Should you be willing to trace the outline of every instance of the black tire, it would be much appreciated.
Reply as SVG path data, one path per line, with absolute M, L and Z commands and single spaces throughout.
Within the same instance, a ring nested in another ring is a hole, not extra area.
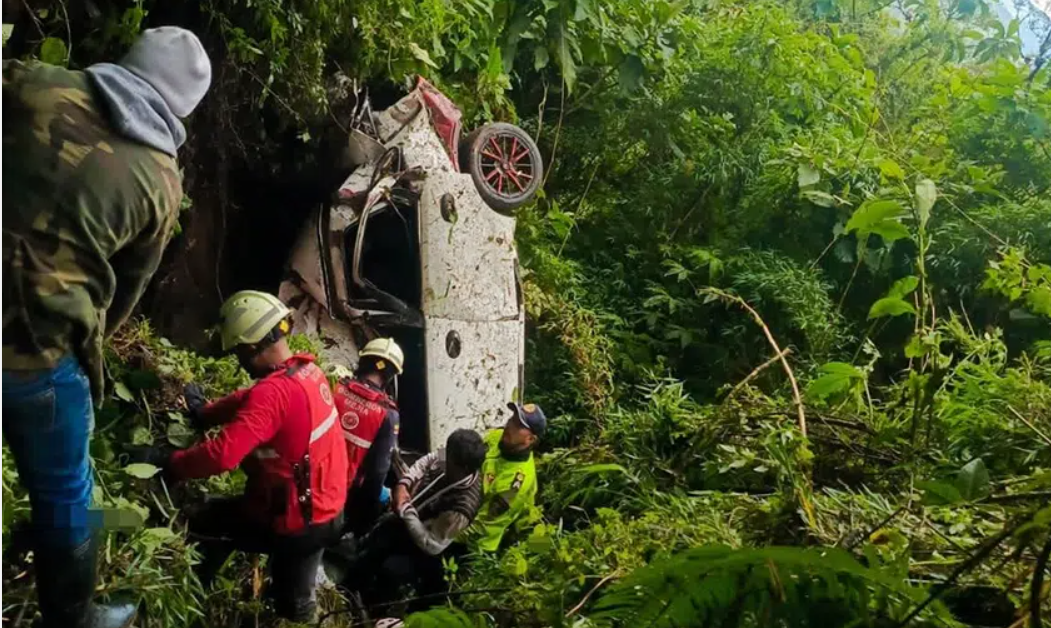
M 532 199 L 541 185 L 543 177 L 543 164 L 539 148 L 530 136 L 519 127 L 506 123 L 491 123 L 474 130 L 461 141 L 459 153 L 461 170 L 470 174 L 480 195 L 489 206 L 500 213 L 509 214 Z M 503 187 L 506 181 L 508 187 Z

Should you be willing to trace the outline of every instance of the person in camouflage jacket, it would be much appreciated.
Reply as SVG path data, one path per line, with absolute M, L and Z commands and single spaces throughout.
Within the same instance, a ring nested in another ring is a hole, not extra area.
M 128 626 L 134 617 L 134 605 L 93 605 L 96 558 L 90 502 L 93 488 L 87 446 L 94 423 L 92 398 L 100 404 L 103 390 L 103 341 L 128 318 L 158 266 L 178 216 L 183 191 L 175 153 L 186 137 L 181 119 L 190 114 L 207 91 L 211 78 L 210 63 L 197 36 L 181 28 L 164 27 L 145 31 L 120 64 L 95 64 L 82 73 L 41 63 L 12 60 L 3 62 L 3 181 L 3 276 L 3 433 L 30 497 L 38 595 L 44 626 Z

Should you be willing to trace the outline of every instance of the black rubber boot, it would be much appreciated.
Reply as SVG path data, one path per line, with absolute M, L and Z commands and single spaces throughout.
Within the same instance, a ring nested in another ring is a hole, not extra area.
M 137 607 L 132 604 L 96 604 L 92 602 L 96 583 L 97 543 L 91 539 L 76 547 L 59 549 L 38 548 L 34 553 L 38 599 L 43 621 L 42 628 L 128 628 L 135 618 Z

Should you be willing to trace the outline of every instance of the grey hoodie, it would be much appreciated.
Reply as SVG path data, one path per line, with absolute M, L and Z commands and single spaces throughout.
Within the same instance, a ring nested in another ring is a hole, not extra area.
M 110 121 L 122 135 L 175 157 L 178 149 L 186 140 L 186 131 L 180 119 L 174 115 L 160 94 L 147 82 L 121 66 L 110 63 L 101 63 L 87 67 L 86 72 L 102 97 L 108 104 Z

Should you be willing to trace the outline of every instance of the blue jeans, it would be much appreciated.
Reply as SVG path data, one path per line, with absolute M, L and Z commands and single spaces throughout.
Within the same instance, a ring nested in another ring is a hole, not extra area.
M 94 424 L 94 415 L 88 379 L 74 356 L 66 356 L 53 369 L 34 371 L 3 371 L 3 436 L 15 460 L 21 483 L 29 493 L 35 542 L 52 547 L 71 547 L 80 545 L 90 537 L 89 510 L 92 494 L 93 480 L 88 448 Z

